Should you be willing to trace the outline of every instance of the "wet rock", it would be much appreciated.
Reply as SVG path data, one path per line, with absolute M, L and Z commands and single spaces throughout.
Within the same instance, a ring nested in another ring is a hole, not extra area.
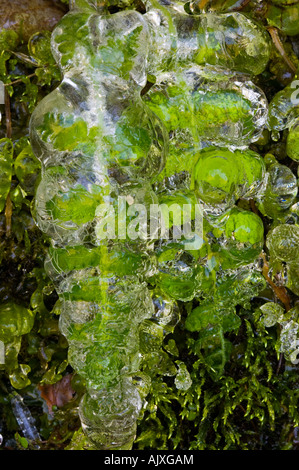
M 52 30 L 57 23 L 66 12 L 67 7 L 52 0 L 10 0 L 8 3 L 7 0 L 0 0 L 0 31 L 3 29 L 12 29 L 19 33 L 21 38 L 25 41 L 27 41 L 33 33 L 43 30 Z

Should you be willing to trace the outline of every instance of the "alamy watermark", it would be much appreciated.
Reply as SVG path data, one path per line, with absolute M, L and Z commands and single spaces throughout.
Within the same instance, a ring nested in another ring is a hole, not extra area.
M 0 341 L 0 364 L 4 364 L 5 362 L 5 346 L 3 342 L 4 341 Z M 0 105 L 3 104 L 5 104 L 5 88 L 4 83 L 0 81 Z M 1 113 L 0 111 L 0 123 L 1 121 Z
M 299 339 L 295 339 L 291 344 L 291 348 L 292 352 L 290 355 L 290 361 L 295 365 L 299 363 Z
M 3 342 L 3 341 L 0 340 L 0 364 L 4 364 L 5 362 L 5 346 Z
M 291 82 L 290 87 L 295 89 L 293 93 L 291 95 L 291 103 L 296 106 L 299 105 L 299 80 L 295 80 Z
M 185 204 L 181 205 L 174 203 L 170 205 L 164 204 L 152 204 L 146 205 L 134 202 L 133 196 L 118 196 L 118 203 L 116 208 L 110 203 L 104 203 L 99 205 L 96 210 L 96 235 L 98 240 L 125 240 L 127 239 L 134 240 L 138 239 L 143 241 L 161 239 L 181 240 L 186 250 L 193 250 L 198 249 L 202 246 L 203 232 L 203 213 L 201 204 L 197 203 L 193 204 Z
M 3 82 L 1 80 L 0 83 L 0 105 L 3 104 L 5 104 L 5 86 Z
M 0 83 L 0 105 L 4 105 L 5 103 L 5 86 L 3 82 L 1 80 Z M 0 110 L 0 124 L 2 119 L 2 114 Z

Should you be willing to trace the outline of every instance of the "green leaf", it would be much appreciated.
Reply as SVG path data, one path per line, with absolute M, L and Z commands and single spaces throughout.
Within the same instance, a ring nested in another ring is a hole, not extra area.
M 16 441 L 20 444 L 22 448 L 27 449 L 29 445 L 29 444 L 26 438 L 21 436 L 20 435 L 19 433 L 15 433 L 15 437 Z

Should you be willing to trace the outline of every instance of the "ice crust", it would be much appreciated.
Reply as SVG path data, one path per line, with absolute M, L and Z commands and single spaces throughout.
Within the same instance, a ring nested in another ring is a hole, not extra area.
M 109 15 L 98 10 L 93 1 L 71 0 L 69 11 L 52 33 L 52 50 L 63 75 L 62 83 L 39 103 L 32 116 L 30 126 L 32 148 L 42 164 L 42 177 L 36 193 L 34 214 L 39 228 L 50 237 L 52 249 L 46 262 L 46 269 L 53 280 L 60 298 L 60 329 L 69 341 L 69 363 L 86 381 L 86 392 L 80 406 L 80 417 L 84 431 L 98 449 L 130 449 L 136 433 L 136 424 L 144 403 L 149 378 L 140 373 L 142 358 L 141 332 L 152 332 L 153 337 L 163 337 L 178 320 L 176 301 L 163 290 L 148 288 L 148 282 L 159 270 L 153 244 L 143 240 L 107 241 L 98 238 L 100 218 L 98 207 L 103 203 L 117 204 L 118 196 L 130 197 L 130 202 L 156 201 L 152 184 L 167 164 L 173 147 L 187 141 L 193 157 L 204 145 L 225 146 L 231 149 L 244 148 L 259 138 L 266 122 L 267 104 L 264 94 L 254 85 L 249 75 L 259 74 L 269 58 L 269 45 L 265 31 L 240 13 L 188 15 L 181 4 L 146 2 L 147 14 L 128 10 Z M 168 129 L 152 104 L 154 92 L 165 94 L 168 107 L 172 105 L 166 90 L 170 86 L 180 88 L 180 97 L 192 119 L 192 125 L 184 126 L 180 121 L 174 129 Z M 232 119 L 233 108 L 224 103 L 225 93 L 234 96 L 243 114 L 243 119 Z M 176 381 L 179 389 L 186 390 L 191 384 L 190 376 L 181 363 Z M 219 121 L 204 125 L 211 102 L 221 117 Z M 141 98 L 141 92 L 150 76 L 155 75 L 157 81 L 148 94 Z M 157 354 L 162 340 L 149 348 L 149 353 Z M 192 265 L 185 264 L 183 269 L 193 277 Z M 179 259 L 172 268 L 177 274 L 182 263 Z M 72 259 L 77 259 L 77 265 L 72 267 Z M 145 321 L 148 329 L 142 330 Z

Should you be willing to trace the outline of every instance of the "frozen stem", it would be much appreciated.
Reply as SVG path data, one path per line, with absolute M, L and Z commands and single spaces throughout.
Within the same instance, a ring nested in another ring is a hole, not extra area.
M 285 50 L 281 40 L 279 36 L 278 31 L 275 27 L 270 26 L 266 28 L 269 32 L 271 36 L 273 42 L 276 48 L 285 62 L 293 73 L 297 73 L 297 69 L 296 67 L 290 59 L 287 54 Z

